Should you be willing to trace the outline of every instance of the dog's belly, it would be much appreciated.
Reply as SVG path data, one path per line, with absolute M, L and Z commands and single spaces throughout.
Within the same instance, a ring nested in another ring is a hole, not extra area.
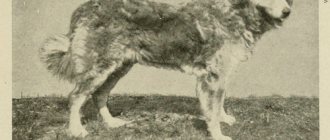
M 192 75 L 199 76 L 201 76 L 208 73 L 206 69 L 205 68 L 205 67 L 194 66 L 188 65 L 183 65 L 180 67 L 182 70 L 182 72 Z

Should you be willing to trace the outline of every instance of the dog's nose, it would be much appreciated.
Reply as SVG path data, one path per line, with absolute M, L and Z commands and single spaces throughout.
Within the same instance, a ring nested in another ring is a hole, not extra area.
M 286 18 L 290 15 L 291 11 L 290 8 L 284 8 L 282 11 L 282 18 Z

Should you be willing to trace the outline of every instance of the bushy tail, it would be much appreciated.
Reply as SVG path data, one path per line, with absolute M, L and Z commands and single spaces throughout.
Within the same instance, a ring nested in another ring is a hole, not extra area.
M 71 83 L 75 77 L 76 74 L 74 61 L 73 61 L 69 51 L 70 45 L 70 41 L 68 37 L 64 35 L 57 35 L 46 40 L 44 44 L 40 49 L 40 57 L 42 61 L 46 64 L 48 70 L 60 78 L 63 79 L 69 80 Z

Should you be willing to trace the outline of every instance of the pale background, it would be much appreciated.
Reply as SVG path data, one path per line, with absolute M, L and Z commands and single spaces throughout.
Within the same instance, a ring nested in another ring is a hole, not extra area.
M 12 81 L 12 50 L 11 52 L 13 46 L 12 41 L 12 0 L 2 0 L 0 7 L 0 46 L 0 85 L 0 112 L 4 112 L 0 117 L 0 132 L 3 139 L 11 139 L 11 118 L 12 120 L 11 111 L 12 107 L 11 106 L 11 98 L 12 88 L 14 81 Z M 330 78 L 330 56 L 329 58 L 330 50 L 330 38 L 329 40 L 330 30 L 329 26 L 330 20 L 330 2 L 324 4 L 324 0 L 319 0 L 320 7 L 319 8 L 319 16 L 317 13 L 313 14 L 313 21 L 316 26 L 318 21 L 319 20 L 315 20 L 318 16 L 320 17 L 319 21 L 320 25 L 318 30 L 320 34 L 319 38 L 320 46 L 319 57 L 320 61 L 320 89 L 320 140 L 328 140 L 330 132 L 330 114 L 329 110 L 330 102 L 330 88 L 329 84 Z M 308 8 L 308 3 L 304 7 Z M 310 1 L 314 3 L 314 0 L 310 0 Z M 295 0 L 300 2 L 302 0 Z M 318 3 L 315 2 L 314 6 Z M 315 8 L 313 11 L 316 12 Z
M 263 96 L 275 94 L 286 96 L 294 95 L 309 96 L 318 96 L 318 2 L 313 0 L 295 0 L 293 7 L 293 12 L 282 28 L 266 34 L 257 45 L 257 49 L 252 59 L 248 62 L 242 64 L 239 68 L 230 84 L 229 93 L 230 96 L 244 97 L 250 95 Z M 36 96 L 40 96 L 52 94 L 67 95 L 73 86 L 68 83 L 59 80 L 51 76 L 46 70 L 44 65 L 40 63 L 38 56 L 38 49 L 43 41 L 49 36 L 56 34 L 67 32 L 71 13 L 77 7 L 85 0 L 13 0 L 13 7 L 13 97 L 19 97 L 22 91 L 25 95 Z M 136 65 L 129 74 L 120 81 L 113 92 L 118 93 L 138 93 L 143 94 L 152 93 L 170 95 L 182 95 L 195 96 L 194 85 L 195 87 L 195 78 L 173 71 L 166 71 L 148 67 L 143 67 Z

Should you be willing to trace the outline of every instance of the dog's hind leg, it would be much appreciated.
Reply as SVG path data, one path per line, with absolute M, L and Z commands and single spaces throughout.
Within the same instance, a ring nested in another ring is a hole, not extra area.
M 69 96 L 70 104 L 70 120 L 69 125 L 68 134 L 73 136 L 76 137 L 85 137 L 88 133 L 84 128 L 81 123 L 80 118 L 80 109 L 86 101 L 87 99 L 87 95 L 83 94 L 79 94 L 80 87 L 78 86 L 76 86 Z
M 126 124 L 130 122 L 126 121 L 125 121 L 118 118 L 115 118 L 110 114 L 106 104 L 108 99 L 108 96 L 111 90 L 121 78 L 125 75 L 126 75 L 133 65 L 133 63 L 126 63 L 122 65 L 122 66 L 112 73 L 110 75 L 101 87 L 97 89 L 95 93 L 92 94 L 92 97 L 95 104 L 99 110 L 100 113 L 103 119 L 109 128 L 110 127 L 118 127 Z
M 116 71 L 116 70 L 122 66 L 122 63 L 117 61 L 113 61 L 106 69 L 96 66 L 91 70 L 88 72 L 84 74 L 83 78 L 81 78 L 77 84 L 76 88 L 72 91 L 69 97 L 70 103 L 70 119 L 68 133 L 73 136 L 78 137 L 84 137 L 88 134 L 84 127 L 82 125 L 80 119 L 80 110 L 90 95 L 96 91 L 106 80 L 109 76 L 111 74 Z

